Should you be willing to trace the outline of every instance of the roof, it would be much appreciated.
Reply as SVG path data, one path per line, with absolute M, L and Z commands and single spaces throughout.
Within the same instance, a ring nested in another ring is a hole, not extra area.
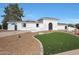
M 45 19 L 57 20 L 59 20 L 57 18 L 45 17 L 41 18 L 40 19 L 36 21 L 32 20 L 22 21 L 8 21 L 11 22 L 27 22 L 38 23 L 42 23 L 44 19 L 47 20 Z
M 60 20 L 56 18 L 46 17 L 42 17 L 44 18 L 40 18 L 38 21 L 44 20 L 45 18 L 45 20 L 49 19 L 54 20 Z
M 67 25 L 69 24 L 62 23 L 58 23 L 58 25 Z
M 13 22 L 23 22 L 34 23 L 41 23 L 43 22 L 39 21 L 28 20 L 26 21 L 10 21 L 6 23 Z

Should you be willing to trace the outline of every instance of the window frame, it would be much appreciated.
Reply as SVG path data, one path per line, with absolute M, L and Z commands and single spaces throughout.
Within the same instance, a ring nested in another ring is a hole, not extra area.
M 26 27 L 26 23 L 23 23 L 22 26 L 25 27 Z
M 37 29 L 39 26 L 38 22 L 36 25 Z

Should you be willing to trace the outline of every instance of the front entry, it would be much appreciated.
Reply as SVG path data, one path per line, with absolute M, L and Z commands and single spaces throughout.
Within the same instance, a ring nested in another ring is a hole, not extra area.
M 52 27 L 52 23 L 47 24 L 49 25 L 48 28 L 49 26 L 49 30 L 50 30 L 54 29 Z
M 17 25 L 15 25 L 15 31 L 17 31 Z

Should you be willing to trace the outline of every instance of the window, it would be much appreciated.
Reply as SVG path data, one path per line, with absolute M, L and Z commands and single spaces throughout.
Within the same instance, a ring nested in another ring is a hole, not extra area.
M 36 24 L 36 27 L 39 27 L 39 24 Z
M 26 27 L 26 23 L 23 23 L 23 27 Z

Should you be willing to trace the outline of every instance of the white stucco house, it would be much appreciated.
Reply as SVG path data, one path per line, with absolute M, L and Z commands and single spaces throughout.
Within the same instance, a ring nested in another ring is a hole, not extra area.
M 14 21 L 10 21 L 6 23 L 8 23 L 8 30 L 24 30 L 34 32 L 42 31 L 55 30 L 64 30 L 68 29 L 70 31 L 75 29 L 76 28 L 68 27 L 68 25 L 64 24 L 59 24 L 58 21 L 59 19 L 47 17 L 44 17 L 36 21 L 16 21 L 18 22 Z

